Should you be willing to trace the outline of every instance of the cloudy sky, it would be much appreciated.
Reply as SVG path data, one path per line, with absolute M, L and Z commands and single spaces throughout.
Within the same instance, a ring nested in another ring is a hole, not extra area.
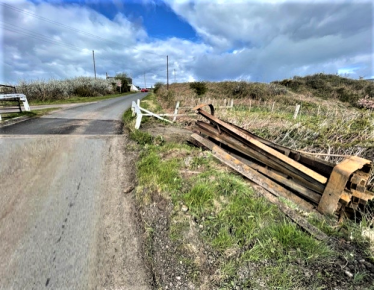
M 0 61 L 2 65 L 0 72 L 0 83 L 15 83 L 21 80 L 48 79 L 63 79 L 78 76 L 94 76 L 92 51 L 95 51 L 97 77 L 113 76 L 124 71 L 132 77 L 135 84 L 143 87 L 145 77 L 147 88 L 158 81 L 166 82 L 166 56 L 169 55 L 169 82 L 236 80 L 267 82 L 322 72 L 342 75 L 354 78 L 374 78 L 374 53 L 373 32 L 374 6 L 372 1 L 352 1 L 336 0 L 324 1 L 228 0 L 204 1 L 140 0 L 0 0 Z

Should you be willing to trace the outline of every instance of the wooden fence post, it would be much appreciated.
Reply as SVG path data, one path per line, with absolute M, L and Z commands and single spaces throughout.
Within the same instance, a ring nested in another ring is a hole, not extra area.
M 179 106 L 180 104 L 179 100 L 176 104 L 175 111 L 174 110 L 174 115 L 173 122 L 175 122 L 177 117 Z
M 297 103 L 293 117 L 293 119 L 296 119 L 300 109 L 300 105 L 298 104 Z

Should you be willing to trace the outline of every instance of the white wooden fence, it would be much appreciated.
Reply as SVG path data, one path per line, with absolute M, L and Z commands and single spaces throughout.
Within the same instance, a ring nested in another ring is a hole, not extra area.
M 0 94 L 0 101 L 18 101 L 18 103 L 22 102 L 23 104 L 25 112 L 26 111 L 30 111 L 30 107 L 28 101 L 27 102 L 27 98 L 24 94 L 20 94 L 14 93 L 16 94 Z M 19 108 L 22 113 L 22 110 L 20 106 L 19 107 Z M 1 120 L 1 113 L 0 115 L 0 122 Z
M 179 107 L 180 103 L 179 100 L 176 104 L 175 111 L 174 109 L 174 114 L 156 114 L 145 109 L 141 107 L 140 106 L 140 101 L 139 98 L 136 102 L 132 100 L 132 107 L 131 105 L 132 115 L 135 116 L 136 114 L 136 118 L 135 129 L 139 129 L 143 116 L 152 116 L 169 123 L 172 123 L 176 121 L 177 117 L 182 116 L 195 116 L 196 114 L 195 112 L 191 113 L 188 113 L 178 114 L 179 109 L 192 109 L 192 107 Z M 230 104 L 231 105 L 218 107 L 219 108 L 232 108 L 233 106 L 233 100 L 231 100 Z M 173 117 L 172 121 L 169 120 L 162 117 Z

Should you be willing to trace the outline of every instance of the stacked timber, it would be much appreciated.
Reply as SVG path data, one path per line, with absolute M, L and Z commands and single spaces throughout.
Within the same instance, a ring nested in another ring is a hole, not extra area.
M 230 123 L 221 120 L 214 116 L 214 107 L 210 105 L 210 113 L 202 109 L 205 105 L 200 105 L 193 109 L 210 122 L 197 121 L 193 136 L 197 144 L 210 149 L 217 158 L 275 195 L 290 199 L 304 209 L 309 210 L 316 208 L 319 212 L 330 215 L 334 214 L 350 216 L 359 209 L 363 208 L 368 201 L 374 198 L 374 193 L 368 190 L 368 182 L 373 166 L 371 161 L 355 156 L 350 156 L 337 165 L 289 148 L 278 145 Z

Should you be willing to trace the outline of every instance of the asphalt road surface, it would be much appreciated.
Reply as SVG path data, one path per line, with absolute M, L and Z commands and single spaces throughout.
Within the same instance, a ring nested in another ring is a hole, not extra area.
M 147 94 L 136 94 L 128 96 L 112 99 L 59 111 L 43 117 L 0 128 L 0 289 L 151 289 L 150 278 L 142 258 L 140 243 L 140 233 L 136 223 L 137 215 L 131 195 L 125 193 L 127 188 L 133 186 L 135 175 L 134 161 L 136 154 L 126 149 L 127 136 L 122 134 L 123 125 L 120 120 L 123 112 L 131 105 L 131 101 L 145 96 Z

